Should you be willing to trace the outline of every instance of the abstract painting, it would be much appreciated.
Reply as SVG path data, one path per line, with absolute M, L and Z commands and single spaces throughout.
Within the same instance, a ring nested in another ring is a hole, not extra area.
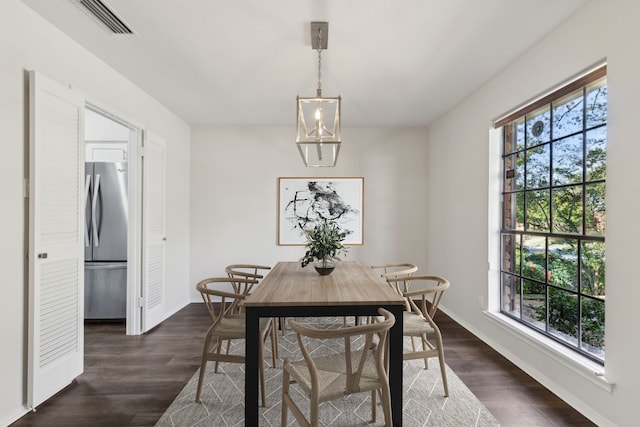
M 319 222 L 325 219 L 334 220 L 346 234 L 346 238 L 343 243 L 347 245 L 363 245 L 363 211 L 364 177 L 313 178 L 279 177 L 278 241 L 278 245 L 306 245 L 305 231 L 311 229 Z

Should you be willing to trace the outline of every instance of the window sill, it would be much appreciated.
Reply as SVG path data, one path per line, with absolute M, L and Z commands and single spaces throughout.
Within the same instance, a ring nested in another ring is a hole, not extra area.
M 483 311 L 490 321 L 504 330 L 510 333 L 517 338 L 525 342 L 554 360 L 608 392 L 612 391 L 614 384 L 605 377 L 605 372 L 604 367 L 578 354 L 566 349 L 560 344 L 552 340 L 538 334 L 510 318 L 499 313 Z

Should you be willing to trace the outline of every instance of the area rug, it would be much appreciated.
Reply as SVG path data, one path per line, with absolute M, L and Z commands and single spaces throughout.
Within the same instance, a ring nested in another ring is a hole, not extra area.
M 425 370 L 422 360 L 405 361 L 403 365 L 403 426 L 440 427 L 480 427 L 499 426 L 498 422 L 447 365 L 449 397 L 444 397 L 439 367 L 436 359 L 430 359 L 429 369 Z M 208 362 L 201 403 L 194 402 L 199 372 L 195 373 L 157 423 L 155 427 L 198 427 L 213 426 L 218 427 L 244 426 L 244 364 L 221 363 L 217 374 L 213 371 L 214 363 Z M 371 422 L 371 402 L 369 393 L 361 393 L 334 401 L 321 404 L 320 413 L 321 424 L 326 427 L 349 426 L 384 426 L 383 410 L 378 406 L 378 422 Z M 259 426 L 281 426 L 281 367 L 283 358 L 301 359 L 299 348 L 294 334 L 287 329 L 285 336 L 279 336 L 280 359 L 277 367 L 266 367 L 267 406 L 259 408 Z M 343 318 L 306 319 L 315 326 L 330 327 L 342 326 Z M 308 414 L 307 398 L 300 393 L 296 400 L 303 411 Z M 244 342 L 237 342 L 232 345 L 231 353 L 244 354 Z M 319 351 L 327 351 L 327 346 L 335 346 L 334 342 L 321 343 Z M 265 360 L 271 362 L 271 355 L 266 345 L 265 350 Z M 297 425 L 295 418 L 289 414 L 290 425 Z M 407 339 L 405 345 L 411 346 Z

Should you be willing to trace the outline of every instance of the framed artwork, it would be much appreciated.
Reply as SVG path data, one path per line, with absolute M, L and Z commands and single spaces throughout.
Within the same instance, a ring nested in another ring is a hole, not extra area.
M 346 245 L 363 245 L 363 237 L 364 177 L 279 177 L 278 204 L 278 245 L 306 245 L 305 231 L 312 228 L 319 222 L 325 219 L 329 219 L 335 221 L 341 229 L 347 233 L 346 239 L 342 242 Z

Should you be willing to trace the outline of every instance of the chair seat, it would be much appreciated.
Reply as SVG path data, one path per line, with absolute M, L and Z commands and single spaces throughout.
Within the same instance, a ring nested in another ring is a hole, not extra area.
M 403 336 L 419 336 L 423 334 L 435 333 L 433 328 L 422 315 L 419 315 L 413 312 L 405 311 L 403 314 Z
M 221 339 L 244 339 L 246 331 L 246 322 L 244 314 L 235 314 L 224 318 L 216 326 L 212 335 L 220 338 Z M 260 324 L 259 324 L 261 335 L 262 335 L 266 332 L 270 325 L 270 318 L 260 318 Z
M 331 355 L 313 358 L 318 370 L 319 388 L 319 402 L 334 400 L 345 395 L 346 383 L 346 372 L 345 353 Z M 367 350 L 366 359 L 360 382 L 360 391 L 364 392 L 379 389 L 381 385 L 377 372 L 375 362 L 375 348 Z M 310 397 L 311 393 L 311 379 L 308 367 L 304 359 L 303 360 L 291 362 L 285 367 L 291 376 L 302 388 Z M 363 350 L 352 352 L 353 360 L 359 360 Z

